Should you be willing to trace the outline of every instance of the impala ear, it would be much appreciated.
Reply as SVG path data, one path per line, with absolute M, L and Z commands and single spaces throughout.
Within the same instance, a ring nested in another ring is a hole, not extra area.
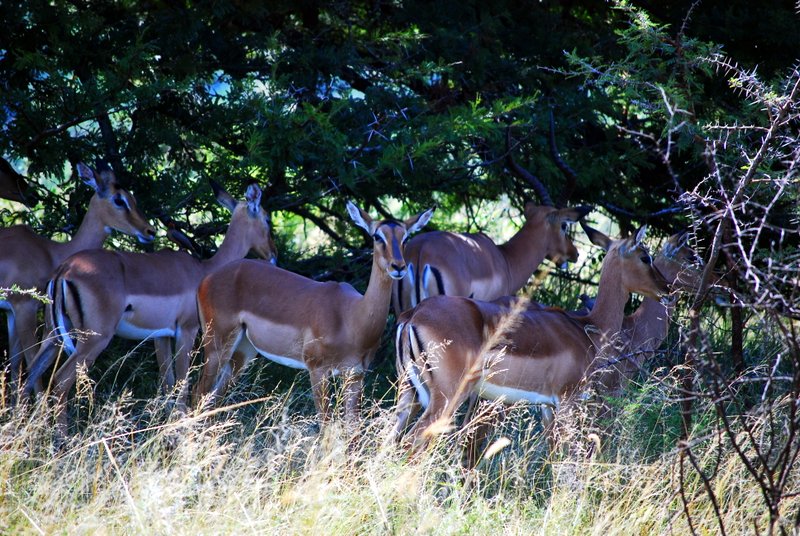
M 251 217 L 258 217 L 261 206 L 262 191 L 256 182 L 251 182 L 247 187 L 245 197 L 247 203 L 248 211 Z
M 624 256 L 630 255 L 633 250 L 639 248 L 643 248 L 643 241 L 646 236 L 647 226 L 643 224 L 637 231 L 634 238 L 629 238 L 625 239 L 619 249 L 620 254 Z
M 576 207 L 560 209 L 559 211 L 552 214 L 557 214 L 557 217 L 561 220 L 571 224 L 579 221 L 592 211 L 594 210 L 594 206 L 581 205 Z
M 675 245 L 676 250 L 686 246 L 689 237 L 689 233 L 688 229 L 683 229 L 683 230 L 675 234 L 670 237 L 670 241 Z
M 435 206 L 413 217 L 407 219 L 404 223 L 407 230 L 407 234 L 411 234 L 421 229 L 428 223 L 432 216 L 435 209 Z
M 635 238 L 634 247 L 640 246 L 643 242 L 646 236 L 647 230 L 647 225 L 645 224 L 640 227 L 637 231 Z
M 357 225 L 361 227 L 371 236 L 374 231 L 374 220 L 364 210 L 358 207 L 349 200 L 347 203 L 347 210 L 350 217 Z
M 76 165 L 78 174 L 84 183 L 93 188 L 100 197 L 105 197 L 108 192 L 108 187 L 109 183 L 107 175 L 103 174 L 96 175 L 93 169 L 84 163 L 80 162 Z
M 592 243 L 602 248 L 607 251 L 611 248 L 612 240 L 608 236 L 601 232 L 591 227 L 581 220 L 578 221 Z
M 211 178 L 209 181 L 217 201 L 223 206 L 227 208 L 229 211 L 233 212 L 237 204 L 237 201 L 218 183 Z

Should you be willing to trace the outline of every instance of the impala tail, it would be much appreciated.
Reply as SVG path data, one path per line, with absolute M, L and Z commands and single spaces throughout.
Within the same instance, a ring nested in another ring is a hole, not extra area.
M 430 394 L 426 384 L 428 383 L 423 375 L 430 372 L 425 362 L 425 356 L 422 350 L 424 346 L 418 332 L 412 322 L 398 322 L 396 334 L 397 369 L 399 378 L 398 393 L 398 401 L 396 413 L 395 438 L 398 442 L 403 435 L 409 422 L 418 412 L 420 408 L 427 409 L 430 403 Z
M 45 308 L 45 315 L 46 325 L 54 327 L 52 333 L 43 343 L 30 369 L 24 392 L 29 395 L 36 391 L 40 391 L 42 375 L 52 366 L 59 354 L 59 350 L 65 351 L 69 357 L 75 352 L 75 341 L 70 334 L 74 325 L 67 312 L 67 300 L 77 304 L 80 312 L 80 300 L 75 287 L 71 282 L 58 275 L 48 282 L 47 293 L 50 302 Z

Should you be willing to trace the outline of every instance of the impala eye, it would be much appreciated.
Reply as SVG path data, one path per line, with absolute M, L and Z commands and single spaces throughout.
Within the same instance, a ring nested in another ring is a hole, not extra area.
M 649 265 L 652 263 L 652 260 L 650 256 L 649 255 L 645 255 L 641 257 L 640 256 L 641 261 L 646 264 Z
M 563 222 L 562 221 L 561 226 L 562 231 L 566 232 L 568 228 L 568 226 L 567 222 Z
M 118 195 L 113 197 L 113 202 L 116 207 L 121 208 L 127 209 L 129 208 L 127 202 L 120 196 Z
M 386 243 L 383 237 L 383 236 L 378 233 L 374 233 L 373 235 L 373 239 L 378 242 L 384 244 Z

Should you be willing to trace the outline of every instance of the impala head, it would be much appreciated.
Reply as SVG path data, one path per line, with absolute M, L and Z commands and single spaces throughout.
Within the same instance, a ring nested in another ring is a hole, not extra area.
M 406 263 L 403 256 L 404 244 L 412 234 L 426 225 L 433 213 L 432 208 L 403 221 L 390 220 L 378 221 L 373 220 L 365 211 L 348 201 L 347 210 L 352 220 L 372 237 L 374 242 L 374 250 L 373 254 L 380 267 L 385 270 L 392 279 L 400 280 L 406 275 Z
M 273 264 L 277 263 L 277 250 L 271 236 L 271 226 L 268 214 L 261 206 L 262 189 L 255 183 L 250 183 L 247 187 L 244 201 L 238 202 L 216 182 L 212 180 L 210 182 L 216 198 L 219 203 L 230 210 L 232 214 L 228 234 L 240 233 L 244 243 L 259 256 Z
M 106 169 L 97 173 L 90 167 L 82 163 L 77 163 L 78 174 L 85 183 L 95 189 L 95 193 L 90 202 L 90 207 L 98 214 L 101 221 L 109 232 L 113 229 L 136 237 L 142 243 L 151 243 L 155 237 L 155 230 L 139 210 L 134 197 L 126 190 L 120 187 L 112 170 Z
M 537 227 L 538 232 L 545 233 L 549 237 L 547 241 L 548 248 L 546 257 L 560 267 L 565 267 L 568 262 L 576 262 L 578 258 L 578 251 L 569 236 L 568 231 L 571 225 L 576 223 L 594 209 L 590 206 L 582 206 L 559 209 L 549 206 L 539 206 L 529 201 L 525 206 L 525 212 L 526 222 L 530 222 Z
M 661 273 L 653 264 L 653 260 L 643 241 L 646 235 L 646 226 L 642 226 L 633 237 L 614 241 L 602 233 L 584 224 L 583 227 L 592 242 L 608 251 L 603 270 L 607 269 L 606 264 L 610 262 L 615 264 L 611 269 L 621 277 L 623 286 L 627 292 L 635 292 L 654 299 L 658 299 L 669 294 L 669 284 Z
M 687 245 L 689 234 L 687 230 L 671 235 L 664 244 L 661 255 L 656 258 L 655 263 L 660 272 L 664 275 L 665 279 L 676 288 L 687 291 L 694 291 L 699 287 L 702 274 L 703 261 L 692 248 Z

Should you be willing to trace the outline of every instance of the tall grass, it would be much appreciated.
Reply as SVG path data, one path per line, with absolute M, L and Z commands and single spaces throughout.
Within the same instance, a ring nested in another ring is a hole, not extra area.
M 512 534 L 684 534 L 688 529 L 680 492 L 681 459 L 655 437 L 665 433 L 655 422 L 668 427 L 666 414 L 677 411 L 662 395 L 661 384 L 654 382 L 636 389 L 617 407 L 615 420 L 601 432 L 600 448 L 589 455 L 573 447 L 548 455 L 535 410 L 512 407 L 491 440 L 490 455 L 473 471 L 465 471 L 460 463 L 463 432 L 441 436 L 426 453 L 412 459 L 392 442 L 392 415 L 387 403 L 366 399 L 364 420 L 356 430 L 335 422 L 321 431 L 308 408 L 305 386 L 197 415 L 170 415 L 168 399 L 161 398 L 145 404 L 125 396 L 103 403 L 92 402 L 92 390 L 84 378 L 72 405 L 75 424 L 67 442 L 56 449 L 53 440 L 54 413 L 45 405 L 0 408 L 0 531 L 17 534 L 87 533 L 114 534 Z M 715 441 L 713 430 L 706 429 L 694 440 L 701 465 L 714 466 L 724 522 L 730 532 L 751 532 L 766 521 L 756 487 L 731 449 Z M 716 534 L 718 524 L 701 482 L 685 465 L 683 492 L 696 530 Z M 577 416 L 572 420 L 577 444 L 594 428 Z M 797 510 L 796 499 L 784 507 Z

